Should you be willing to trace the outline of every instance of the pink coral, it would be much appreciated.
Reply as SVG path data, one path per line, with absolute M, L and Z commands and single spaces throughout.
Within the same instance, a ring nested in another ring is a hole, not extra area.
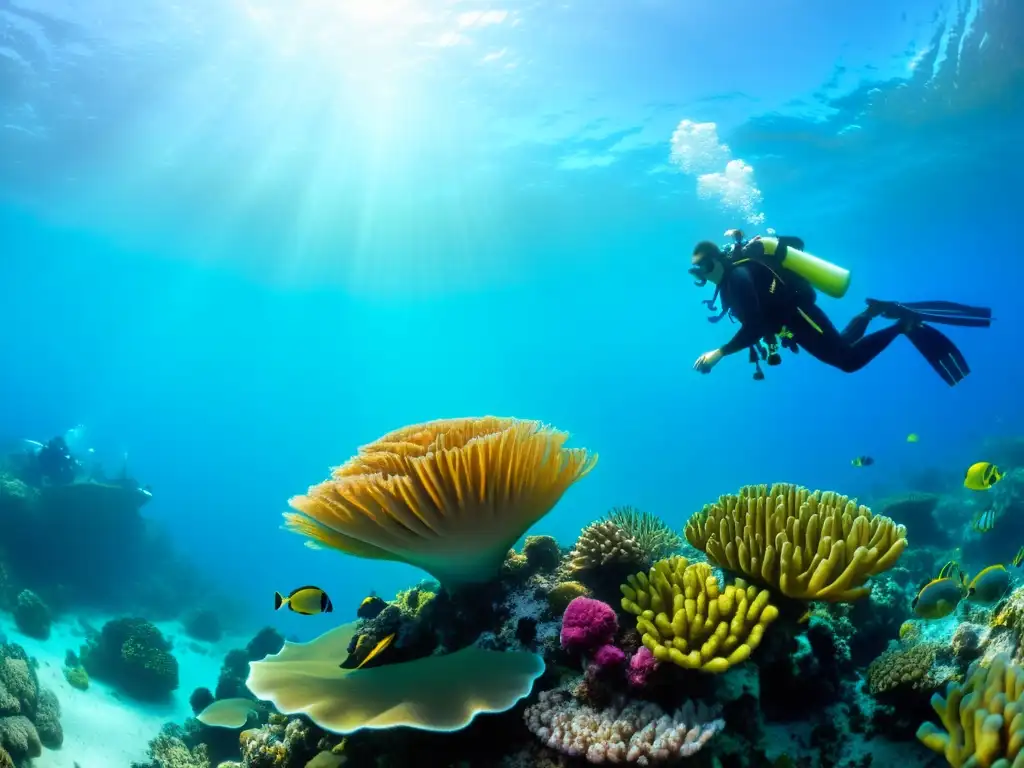
M 635 654 L 631 657 L 627 674 L 627 678 L 630 684 L 636 687 L 644 687 L 649 677 L 658 667 L 658 663 L 649 649 L 645 646 L 641 646 Z
M 630 762 L 644 767 L 656 762 L 667 762 L 694 755 L 724 726 L 724 722 L 702 705 L 687 702 L 673 714 L 669 714 L 653 703 L 617 701 L 614 706 L 598 710 L 580 703 L 564 690 L 557 689 L 540 693 L 538 702 L 526 709 L 524 716 L 528 729 L 547 746 L 572 757 L 584 757 L 590 763 Z
M 599 600 L 580 596 L 573 599 L 564 612 L 560 638 L 562 647 L 567 650 L 580 651 L 590 651 L 602 646 L 611 644 L 618 630 L 617 616 L 611 606 Z
M 600 647 L 595 653 L 593 657 L 593 661 L 596 666 L 602 669 L 621 665 L 625 660 L 625 653 L 615 645 L 607 644 Z

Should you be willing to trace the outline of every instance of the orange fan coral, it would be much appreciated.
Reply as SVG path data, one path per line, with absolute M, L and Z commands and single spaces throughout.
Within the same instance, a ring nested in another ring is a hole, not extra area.
M 294 512 L 285 513 L 286 527 L 322 544 L 359 557 L 400 561 L 422 568 L 447 586 L 487 581 L 497 573 L 509 549 L 526 530 L 548 513 L 572 484 L 592 470 L 598 456 L 583 449 L 565 449 L 568 434 L 533 421 L 494 417 L 438 420 L 397 430 L 360 449 L 358 455 L 333 471 L 332 478 L 289 500 Z

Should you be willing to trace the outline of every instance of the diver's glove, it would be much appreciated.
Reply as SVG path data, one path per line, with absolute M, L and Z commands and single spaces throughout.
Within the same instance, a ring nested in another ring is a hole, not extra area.
M 709 373 L 718 362 L 722 359 L 723 355 L 721 349 L 715 349 L 701 355 L 695 362 L 693 368 L 697 371 L 703 373 Z

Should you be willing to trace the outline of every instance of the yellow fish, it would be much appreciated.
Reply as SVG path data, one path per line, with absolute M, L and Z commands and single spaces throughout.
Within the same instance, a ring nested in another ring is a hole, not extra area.
M 321 613 L 328 613 L 333 611 L 333 605 L 327 594 L 320 588 L 313 586 L 303 586 L 292 591 L 287 597 L 283 597 L 279 592 L 275 592 L 275 611 L 286 605 L 294 612 L 304 615 L 313 615 Z
M 964 576 L 957 565 L 957 578 L 947 577 L 934 579 L 923 586 L 912 602 L 911 606 L 914 613 L 921 618 L 930 619 L 938 619 L 946 617 L 954 611 L 967 590 Z M 947 570 L 944 565 L 943 571 Z
M 996 522 L 996 515 L 994 509 L 990 508 L 977 513 L 972 520 L 971 526 L 974 531 L 980 533 L 986 533 L 992 530 Z
M 909 443 L 915 443 L 919 442 L 919 437 L 917 433 L 910 433 L 905 440 Z
M 385 650 L 392 642 L 396 635 L 395 632 L 382 640 L 372 649 L 359 665 L 357 665 L 356 669 L 362 668 L 366 664 Z
M 1009 572 L 1001 563 L 984 568 L 971 581 L 968 587 L 968 598 L 974 602 L 986 604 L 998 601 L 1009 590 L 1011 579 Z
M 970 467 L 965 474 L 964 487 L 971 490 L 978 491 L 984 491 L 988 490 L 1002 478 L 1002 473 L 997 466 L 989 462 L 977 462 Z

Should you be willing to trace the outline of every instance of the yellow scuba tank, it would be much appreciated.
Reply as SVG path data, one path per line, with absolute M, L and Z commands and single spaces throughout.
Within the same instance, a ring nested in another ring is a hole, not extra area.
M 848 290 L 851 277 L 849 271 L 804 251 L 789 246 L 785 250 L 785 254 L 780 263 L 782 267 L 789 270 L 806 279 L 813 287 L 834 298 L 842 298 Z M 763 237 L 759 240 L 763 245 L 765 255 L 775 256 L 779 241 L 777 237 Z

